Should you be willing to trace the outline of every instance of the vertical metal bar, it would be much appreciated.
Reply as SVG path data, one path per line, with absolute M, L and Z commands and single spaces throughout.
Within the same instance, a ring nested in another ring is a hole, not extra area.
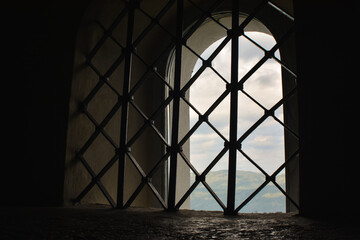
M 132 0 L 128 5 L 128 15 L 127 36 L 125 52 L 124 80 L 123 81 L 123 99 L 121 120 L 120 139 L 120 143 L 118 151 L 119 153 L 118 181 L 117 196 L 117 208 L 124 208 L 124 198 L 125 176 L 125 167 L 126 153 L 127 149 L 126 147 L 127 137 L 128 121 L 129 103 L 130 95 L 129 97 L 131 76 L 132 51 L 133 31 L 134 26 L 134 22 L 135 2 L 138 0 Z
M 236 87 L 238 82 L 238 67 L 239 45 L 238 33 L 239 25 L 239 0 L 232 0 L 232 34 L 231 57 L 231 82 L 230 86 L 231 90 L 230 97 L 230 115 L 229 152 L 228 184 L 227 201 L 227 207 L 224 214 L 231 215 L 236 214 L 235 209 L 235 195 L 236 171 L 237 149 L 237 132 L 238 98 L 238 88 Z
M 178 141 L 179 126 L 180 106 L 180 102 L 181 72 L 182 50 L 183 18 L 183 0 L 177 0 L 177 9 L 176 32 L 176 38 L 175 67 L 174 86 L 173 95 L 174 93 L 173 104 L 172 126 L 171 145 L 170 166 L 169 187 L 168 210 L 175 211 L 176 184 L 177 162 L 177 158 L 179 146 Z

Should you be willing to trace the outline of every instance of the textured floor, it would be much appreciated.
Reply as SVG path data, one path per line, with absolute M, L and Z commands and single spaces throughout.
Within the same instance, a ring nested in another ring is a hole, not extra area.
M 0 239 L 360 239 L 360 225 L 353 220 L 345 218 L 335 220 L 312 220 L 289 214 L 276 213 L 272 214 L 242 214 L 232 217 L 225 216 L 219 212 L 202 212 L 185 210 L 175 213 L 165 212 L 161 210 L 132 208 L 125 210 L 114 210 L 100 206 L 96 207 L 58 208 L 0 208 L 1 213 L 0 220 L 1 228 Z

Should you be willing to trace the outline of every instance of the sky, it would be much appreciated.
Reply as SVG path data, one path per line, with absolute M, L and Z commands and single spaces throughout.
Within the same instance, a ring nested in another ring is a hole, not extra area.
M 254 132 L 245 139 L 242 145 L 242 150 L 267 172 L 271 175 L 284 161 L 284 135 L 283 127 L 272 118 L 267 118 Z M 270 108 L 282 98 L 281 73 L 281 67 L 275 60 L 269 60 L 249 78 L 244 85 L 244 90 L 259 102 L 266 108 Z M 202 172 L 223 148 L 225 142 L 204 122 L 190 138 L 190 160 L 199 172 Z M 225 82 L 218 77 L 213 70 L 207 68 L 200 76 L 190 89 L 190 102 L 203 114 L 225 90 L 226 86 Z M 263 115 L 264 111 L 244 94 L 239 91 L 238 112 L 238 138 Z M 239 80 L 243 76 L 264 56 L 264 52 L 248 40 L 242 36 L 239 40 Z M 230 103 L 228 95 L 217 108 L 212 113 L 209 117 L 209 121 L 218 129 L 225 138 L 229 139 L 229 115 Z M 231 42 L 229 42 L 226 46 L 212 62 L 212 66 L 230 83 Z M 266 49 L 270 49 L 274 46 L 275 42 L 273 37 L 264 33 L 254 32 L 248 32 L 245 34 L 258 43 Z M 237 164 L 237 170 L 260 172 L 238 151 Z M 212 170 L 223 170 L 228 168 L 228 153 L 224 156 Z M 222 39 L 213 44 L 201 54 L 202 58 L 207 59 L 213 51 L 220 43 Z M 190 128 L 198 120 L 198 116 L 194 111 L 190 110 Z M 282 106 L 274 114 L 282 121 Z M 201 65 L 200 59 L 195 65 L 193 73 L 197 71 Z M 277 51 L 276 56 L 280 57 Z

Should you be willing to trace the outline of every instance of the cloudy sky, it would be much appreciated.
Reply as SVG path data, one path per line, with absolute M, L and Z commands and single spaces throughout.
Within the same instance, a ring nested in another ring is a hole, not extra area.
M 243 151 L 270 174 L 274 172 L 284 161 L 284 144 L 283 127 L 272 118 L 268 118 L 249 136 L 245 140 L 242 145 Z M 281 66 L 273 60 L 268 60 L 252 77 L 248 79 L 244 86 L 244 90 L 259 102 L 266 108 L 269 108 L 282 98 L 281 75 Z M 190 158 L 192 163 L 196 168 L 201 173 L 222 149 L 224 144 L 223 140 L 204 122 L 190 139 Z M 190 102 L 203 114 L 212 104 L 225 90 L 226 84 L 208 67 L 190 89 Z M 238 138 L 263 115 L 263 110 L 245 95 L 239 91 L 238 114 Z M 264 56 L 264 52 L 252 43 L 243 37 L 241 37 L 239 43 L 239 79 L 243 76 Z M 230 102 L 228 96 L 209 117 L 209 121 L 227 138 L 229 137 L 229 116 Z M 219 54 L 212 63 L 213 68 L 217 70 L 229 83 L 230 81 L 230 72 L 231 44 L 229 43 Z M 274 38 L 266 34 L 255 32 L 248 32 L 247 35 L 265 48 L 270 49 L 275 43 Z M 259 171 L 238 152 L 237 170 Z M 228 154 L 226 154 L 212 170 L 222 170 L 228 168 Z M 201 56 L 206 59 L 218 45 L 220 40 L 209 47 Z M 190 111 L 190 117 L 191 127 L 198 119 L 196 112 Z M 283 120 L 281 106 L 275 113 L 278 118 Z M 202 61 L 198 61 L 194 68 L 194 73 L 200 66 Z

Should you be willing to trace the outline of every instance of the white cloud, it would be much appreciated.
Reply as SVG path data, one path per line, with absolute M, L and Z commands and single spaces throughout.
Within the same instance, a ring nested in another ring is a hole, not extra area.
M 245 82 L 244 86 L 244 90 L 261 104 L 265 107 L 269 109 L 279 101 L 282 97 L 282 90 L 281 71 L 281 67 L 278 63 L 273 60 L 268 60 L 263 66 L 259 68 L 257 72 Z
M 195 82 L 190 89 L 190 98 L 191 102 L 196 108 L 196 109 L 202 113 L 205 113 L 208 109 L 225 90 L 226 86 L 225 84 L 211 69 L 207 68 Z
M 284 143 L 283 128 L 276 122 L 272 118 L 268 118 L 267 120 L 256 129 L 243 141 L 242 146 L 242 150 L 249 156 L 266 171 L 271 174 L 283 163 L 285 159 L 284 152 Z

